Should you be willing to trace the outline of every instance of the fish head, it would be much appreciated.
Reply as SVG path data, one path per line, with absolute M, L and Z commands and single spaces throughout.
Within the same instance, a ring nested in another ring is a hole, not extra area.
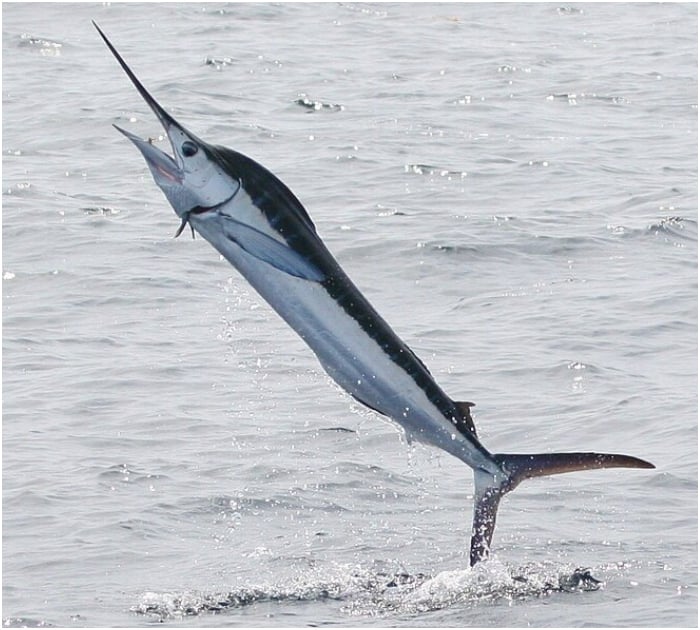
M 118 130 L 134 143 L 145 159 L 155 182 L 160 188 L 179 217 L 186 220 L 191 213 L 213 209 L 231 199 L 240 187 L 240 182 L 227 175 L 209 156 L 208 145 L 175 122 L 164 127 L 173 149 L 172 157 L 157 147 L 149 140 L 145 140 L 126 130 L 115 125 Z
M 216 160 L 212 159 L 213 148 L 179 123 L 153 98 L 138 79 L 100 28 L 93 22 L 95 27 L 108 47 L 148 105 L 160 121 L 172 147 L 172 156 L 157 148 L 151 140 L 144 139 L 114 124 L 115 128 L 132 141 L 144 157 L 156 184 L 160 187 L 178 216 L 186 222 L 191 213 L 215 208 L 232 198 L 240 187 L 240 182 L 227 173 Z

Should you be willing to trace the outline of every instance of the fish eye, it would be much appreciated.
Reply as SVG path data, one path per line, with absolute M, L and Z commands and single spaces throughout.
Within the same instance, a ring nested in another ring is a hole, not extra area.
M 182 152 L 185 157 L 192 157 L 198 152 L 198 148 L 196 144 L 191 141 L 187 140 L 188 141 L 183 142 L 181 149 Z

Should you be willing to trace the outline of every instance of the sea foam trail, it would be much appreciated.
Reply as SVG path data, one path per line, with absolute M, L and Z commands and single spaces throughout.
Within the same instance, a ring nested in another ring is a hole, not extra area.
M 185 590 L 178 592 L 145 592 L 131 612 L 152 617 L 159 621 L 198 615 L 225 613 L 256 604 L 273 602 L 283 606 L 287 603 L 337 600 L 340 610 L 349 615 L 369 616 L 407 614 L 437 610 L 453 606 L 474 606 L 486 603 L 509 602 L 561 592 L 592 591 L 601 587 L 604 582 L 594 577 L 589 570 L 565 565 L 535 564 L 514 568 L 493 561 L 473 568 L 443 571 L 432 576 L 401 571 L 390 573 L 364 568 L 338 565 L 321 570 L 313 569 L 290 580 L 274 584 L 245 586 L 229 591 L 215 591 Z

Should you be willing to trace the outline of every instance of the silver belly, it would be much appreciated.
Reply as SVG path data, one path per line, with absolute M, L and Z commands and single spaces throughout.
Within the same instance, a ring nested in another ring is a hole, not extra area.
M 474 468 L 492 469 L 495 464 L 491 458 L 459 432 L 451 421 L 444 417 L 410 375 L 392 360 L 382 347 L 332 298 L 321 284 L 287 274 L 253 257 L 236 244 L 222 236 L 213 223 L 212 230 L 207 223 L 195 227 L 246 279 L 274 309 L 300 336 L 315 353 L 323 368 L 340 387 L 368 406 L 398 423 L 404 430 L 409 438 L 441 448 Z

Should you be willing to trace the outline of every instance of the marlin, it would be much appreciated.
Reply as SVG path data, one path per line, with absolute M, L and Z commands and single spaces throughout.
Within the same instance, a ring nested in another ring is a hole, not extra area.
M 427 367 L 383 319 L 345 273 L 317 233 L 316 227 L 301 202 L 281 180 L 254 160 L 234 150 L 205 142 L 175 120 L 149 93 L 99 27 L 93 22 L 104 42 L 161 123 L 172 147 L 172 156 L 126 130 L 114 126 L 139 148 L 155 180 L 181 221 L 176 237 L 189 225 L 229 261 L 314 352 L 326 373 L 358 402 L 401 425 L 408 439 L 416 440 L 445 451 L 474 469 L 474 505 L 469 564 L 473 565 L 488 558 L 500 500 L 525 479 L 568 472 L 616 467 L 654 469 L 652 463 L 627 455 L 590 452 L 526 454 L 492 454 L 479 440 L 470 409 L 474 403 L 452 400 L 436 382 Z

